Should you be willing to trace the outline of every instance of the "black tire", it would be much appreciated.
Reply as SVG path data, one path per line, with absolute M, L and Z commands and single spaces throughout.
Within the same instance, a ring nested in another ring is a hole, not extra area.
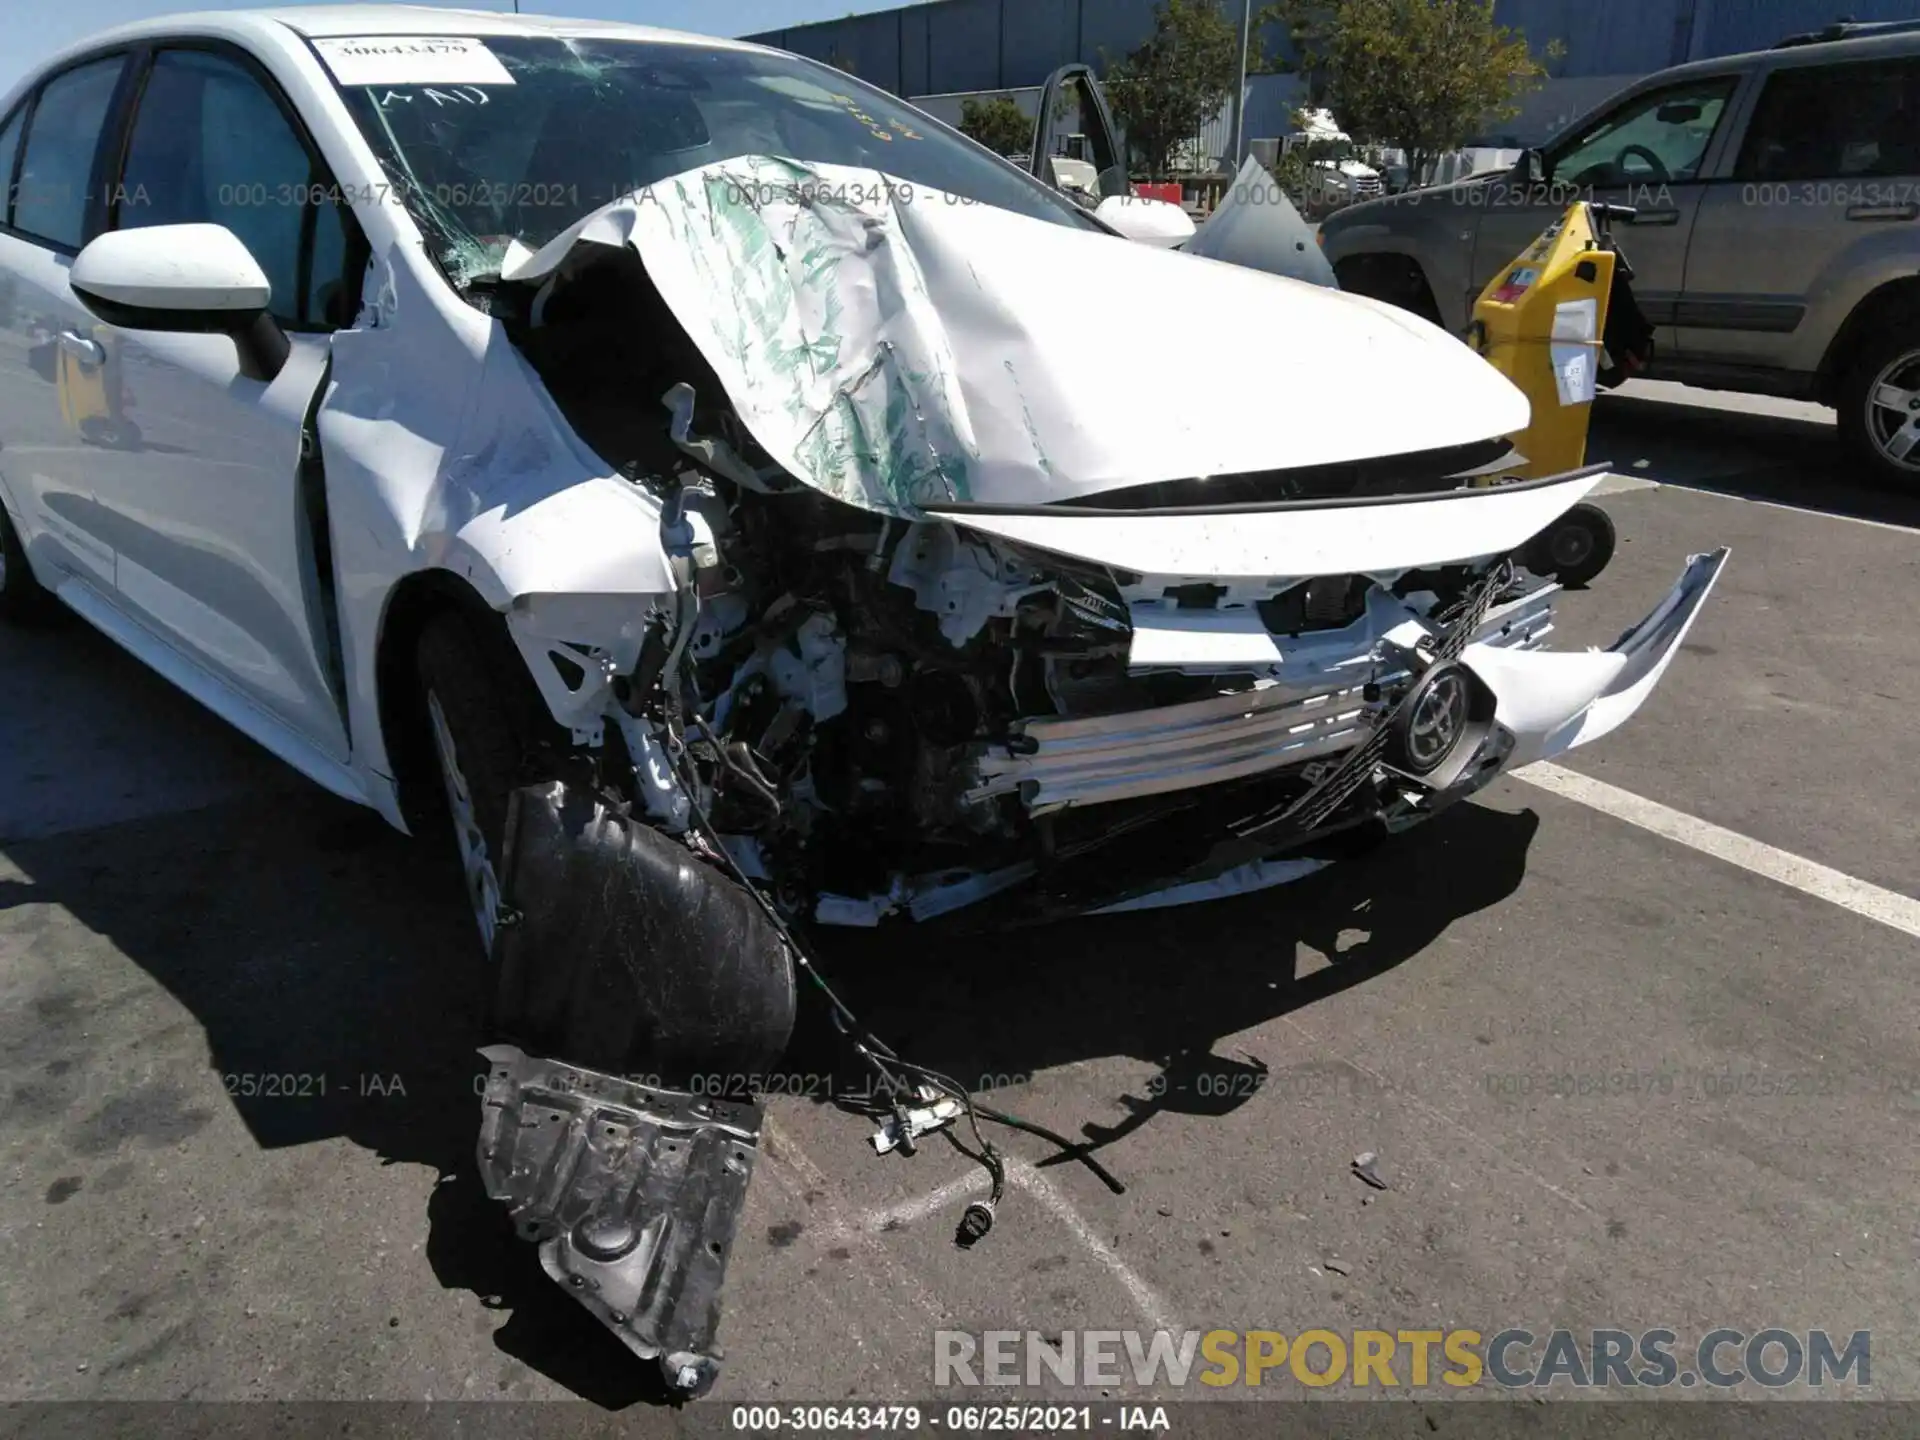
M 47 620 L 56 609 L 51 593 L 41 586 L 29 567 L 23 546 L 4 508 L 0 508 L 0 619 L 12 623 L 31 623 Z
M 1600 574 L 1613 557 L 1617 544 L 1617 533 L 1609 515 L 1598 507 L 1584 502 L 1575 505 L 1529 543 L 1522 555 L 1523 564 L 1537 575 L 1547 576 L 1570 588 L 1584 587 Z
M 539 697 L 505 635 L 488 635 L 481 620 L 450 609 L 427 621 L 416 646 L 419 713 L 427 729 L 424 759 L 435 768 L 419 782 L 443 797 L 438 811 L 459 851 L 478 930 L 486 943 L 489 929 L 480 919 L 482 897 L 475 883 L 451 786 L 443 772 L 433 708 L 437 702 L 471 806 L 472 819 L 497 886 L 509 795 L 524 780 L 529 754 L 547 736 Z
M 1417 264 L 1407 257 L 1388 254 L 1367 254 L 1347 257 L 1334 268 L 1341 290 L 1386 302 L 1436 324 L 1442 323 L 1439 308 L 1427 280 Z
M 1877 481 L 1911 490 L 1920 487 L 1920 312 L 1906 312 L 1876 328 L 1861 344 L 1843 372 L 1835 393 L 1840 438 L 1845 451 Z M 1913 398 L 1902 408 L 1876 404 L 1875 394 L 1885 385 L 1912 392 Z M 1895 454 L 1903 427 L 1898 416 L 1908 412 L 1913 428 L 1905 438 L 1912 446 L 1903 457 Z

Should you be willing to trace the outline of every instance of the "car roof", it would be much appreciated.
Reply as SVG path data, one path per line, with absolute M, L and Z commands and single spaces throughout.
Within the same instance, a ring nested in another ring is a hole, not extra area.
M 696 45 L 712 48 L 759 51 L 767 48 L 742 41 L 614 21 L 398 4 L 339 4 L 208 11 L 187 11 L 150 17 L 95 32 L 42 59 L 32 69 L 35 76 L 73 56 L 109 46 L 183 34 L 222 36 L 271 43 L 289 31 L 306 38 L 394 35 L 503 36 L 564 36 L 637 40 Z
M 1864 32 L 1834 40 L 1797 42 L 1789 46 L 1781 45 L 1756 54 L 1753 58 L 1765 57 L 1769 64 L 1777 68 L 1814 64 L 1856 63 L 1872 60 L 1920 56 L 1920 30 L 1902 29 L 1879 33 Z
M 730 48 L 754 48 L 732 40 L 617 21 L 400 4 L 341 4 L 263 8 L 249 13 L 278 22 L 309 38 L 385 35 L 589 36 L 694 43 Z
M 1906 30 L 1880 34 L 1864 33 L 1828 41 L 1810 42 L 1714 57 L 1686 63 L 1649 74 L 1628 88 L 1639 90 L 1656 88 L 1674 81 L 1725 74 L 1758 66 L 1779 68 L 1846 63 L 1920 55 L 1920 30 Z
M 23 95 L 49 74 L 100 50 L 182 35 L 221 38 L 266 49 L 283 47 L 291 34 L 305 38 L 392 35 L 571 37 L 674 43 L 716 49 L 770 53 L 768 47 L 740 40 L 612 21 L 400 4 L 335 4 L 207 11 L 185 11 L 141 19 L 96 31 L 35 60 L 26 73 L 0 94 L 0 115 L 11 111 Z
M 1835 40 L 1736 53 L 1689 62 L 1650 73 L 1625 85 L 1552 134 L 1545 143 L 1550 145 L 1581 133 L 1623 101 L 1695 79 L 1705 79 L 1741 74 L 1758 69 L 1776 70 L 1809 66 L 1855 63 L 1920 55 L 1920 30 L 1907 30 L 1878 34 L 1862 34 Z

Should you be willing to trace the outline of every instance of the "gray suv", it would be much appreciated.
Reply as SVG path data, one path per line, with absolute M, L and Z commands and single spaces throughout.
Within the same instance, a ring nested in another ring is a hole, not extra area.
M 1636 217 L 1616 232 L 1635 272 L 1634 292 L 1657 332 L 1651 376 L 1712 387 L 1819 400 L 1837 407 L 1844 442 L 1885 478 L 1920 486 L 1920 26 L 1841 25 L 1758 52 L 1685 65 L 1647 76 L 1505 172 L 1353 206 L 1325 222 L 1322 243 L 1343 287 L 1402 305 L 1460 333 L 1483 286 L 1576 197 L 1633 206 Z

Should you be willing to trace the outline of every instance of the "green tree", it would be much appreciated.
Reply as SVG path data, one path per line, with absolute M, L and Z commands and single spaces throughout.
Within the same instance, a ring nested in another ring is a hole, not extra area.
M 969 98 L 963 102 L 959 130 L 998 155 L 1026 157 L 1033 148 L 1036 124 L 1009 95 L 996 95 L 983 100 Z
M 1118 123 L 1125 130 L 1128 144 L 1139 154 L 1151 178 L 1160 178 L 1171 168 L 1174 152 L 1220 112 L 1230 99 L 1239 76 L 1239 26 L 1212 0 L 1163 0 L 1156 10 L 1154 34 L 1122 59 L 1106 63 L 1105 88 Z
M 1343 130 L 1362 142 L 1405 149 L 1411 174 L 1417 177 L 1426 161 L 1460 146 L 1483 126 L 1514 117 L 1519 97 L 1538 87 L 1547 72 L 1540 60 L 1558 58 L 1564 49 L 1554 40 L 1537 59 L 1523 35 L 1494 23 L 1494 0 L 1285 0 L 1262 14 L 1286 23 L 1300 54 L 1297 69 L 1317 76 L 1323 101 Z

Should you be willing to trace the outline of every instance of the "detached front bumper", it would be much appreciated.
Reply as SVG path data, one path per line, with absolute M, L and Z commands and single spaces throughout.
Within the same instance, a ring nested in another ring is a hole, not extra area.
M 1677 584 L 1651 613 L 1624 633 L 1610 649 L 1583 652 L 1519 651 L 1483 643 L 1468 644 L 1460 659 L 1493 690 L 1498 700 L 1496 722 L 1515 738 L 1509 765 L 1521 765 L 1553 756 L 1606 735 L 1630 718 L 1648 698 L 1673 659 L 1723 568 L 1730 552 L 1725 547 L 1691 557 Z

